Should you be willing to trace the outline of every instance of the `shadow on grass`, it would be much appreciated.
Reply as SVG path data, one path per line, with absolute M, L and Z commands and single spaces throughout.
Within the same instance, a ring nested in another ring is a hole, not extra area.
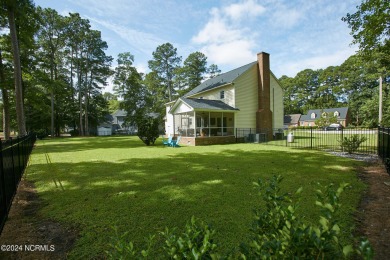
M 151 158 L 141 158 L 125 159 L 115 162 L 100 161 L 73 163 L 61 162 L 50 165 L 44 164 L 32 164 L 28 169 L 28 177 L 36 183 L 40 196 L 46 200 L 48 205 L 43 211 L 46 216 L 70 223 L 76 223 L 83 227 L 83 233 L 73 253 L 75 257 L 96 256 L 107 250 L 107 237 L 111 235 L 110 226 L 118 226 L 120 231 L 129 231 L 133 241 L 141 241 L 149 234 L 153 234 L 167 227 L 184 227 L 185 223 L 193 215 L 210 223 L 218 230 L 216 240 L 220 242 L 219 247 L 223 255 L 248 238 L 248 229 L 252 221 L 252 209 L 261 204 L 257 191 L 252 188 L 252 182 L 260 178 L 268 178 L 275 174 L 281 174 L 286 178 L 281 187 L 287 192 L 293 192 L 304 185 L 303 209 L 309 220 L 318 214 L 314 209 L 314 190 L 318 188 L 317 182 L 326 183 L 352 182 L 359 187 L 352 171 L 353 163 L 344 159 L 319 153 L 304 151 L 300 152 L 230 149 L 235 145 L 222 147 L 220 152 L 195 153 L 184 149 L 165 148 L 171 153 Z M 144 144 L 136 144 L 126 138 L 117 137 L 106 143 L 103 137 L 92 144 L 85 142 L 67 143 L 67 148 L 59 148 L 54 142 L 46 149 L 50 152 L 58 152 L 71 149 L 81 150 L 112 148 L 135 148 Z M 347 200 L 356 199 L 360 189 L 356 188 L 347 196 Z M 128 141 L 135 146 L 128 147 Z M 160 149 L 160 147 L 151 147 L 151 149 Z
M 102 149 L 112 148 L 123 149 L 129 149 L 134 148 L 145 147 L 146 145 L 141 142 L 138 137 L 130 136 L 106 136 L 102 137 L 81 137 L 63 138 L 59 138 L 39 140 L 38 143 L 44 144 L 46 150 L 38 150 L 34 152 L 39 153 L 43 153 L 48 152 L 53 153 L 85 151 L 89 150 Z M 156 147 L 163 148 L 161 138 L 157 138 L 155 145 L 151 145 L 150 147 Z

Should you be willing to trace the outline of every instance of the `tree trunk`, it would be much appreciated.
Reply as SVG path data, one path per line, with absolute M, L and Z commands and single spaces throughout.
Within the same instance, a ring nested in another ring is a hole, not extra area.
M 86 68 L 87 68 L 85 72 L 85 94 L 84 92 L 85 98 L 85 110 L 84 108 L 85 114 L 84 120 L 85 128 L 84 126 L 85 131 L 85 135 L 88 136 L 89 136 L 88 118 L 88 104 L 89 100 L 88 89 L 88 61 L 87 64 Z
M 54 58 L 52 53 L 51 55 L 50 74 L 51 94 L 50 92 L 51 98 L 51 137 L 54 137 L 55 135 L 54 122 L 54 112 L 55 114 L 54 107 L 54 70 Z
M 20 58 L 19 49 L 17 36 L 15 23 L 14 10 L 12 6 L 8 6 L 8 16 L 10 33 L 11 37 L 13 56 L 14 67 L 15 89 L 15 97 L 16 109 L 18 128 L 18 136 L 22 136 L 26 135 L 26 127 L 25 122 L 23 102 L 22 91 L 22 76 L 21 71 Z
M 82 78 L 80 66 L 79 64 L 78 75 L 78 79 L 79 97 L 79 132 L 80 136 L 84 136 L 83 125 L 83 114 L 82 97 L 82 90 L 81 85 L 82 87 L 81 80 Z
M 3 105 L 3 127 L 4 139 L 7 140 L 10 138 L 10 117 L 9 106 L 10 108 L 9 100 L 8 91 L 5 86 L 6 86 L 6 82 L 3 64 L 2 61 L 2 54 L 0 49 L 0 82 L 2 95 Z

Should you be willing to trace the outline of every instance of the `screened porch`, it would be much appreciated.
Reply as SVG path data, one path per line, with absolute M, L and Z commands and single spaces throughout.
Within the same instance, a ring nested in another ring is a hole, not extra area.
M 173 115 L 174 119 L 174 123 L 175 135 L 180 135 L 184 137 L 203 137 L 226 136 L 234 136 L 235 123 L 234 120 L 234 112 L 222 112 L 200 111 L 187 111 L 189 112 L 178 113 Z

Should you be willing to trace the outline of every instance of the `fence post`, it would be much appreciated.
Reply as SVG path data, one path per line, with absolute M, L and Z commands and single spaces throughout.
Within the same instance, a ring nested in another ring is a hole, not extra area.
M 342 143 L 343 139 L 343 127 L 341 127 L 341 140 L 340 140 Z M 344 147 L 342 144 L 341 149 L 342 147 L 342 152 L 344 152 Z
M 310 148 L 313 149 L 313 127 L 310 127 Z

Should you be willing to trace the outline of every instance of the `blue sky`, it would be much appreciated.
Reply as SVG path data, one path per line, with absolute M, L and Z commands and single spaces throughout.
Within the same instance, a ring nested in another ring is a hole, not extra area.
M 163 0 L 63 0 L 59 1 L 47 0 L 34 0 L 36 5 L 53 8 L 62 15 L 66 15 L 70 12 L 76 12 L 91 22 L 92 28 L 102 32 L 102 37 L 108 44 L 107 54 L 117 58 L 117 53 L 130 52 L 135 56 L 135 66 L 142 72 L 148 72 L 147 61 L 152 59 L 152 52 L 162 43 L 171 42 L 178 50 L 178 54 L 185 59 L 191 52 L 202 51 L 208 58 L 208 64 L 217 64 L 223 72 L 230 70 L 256 60 L 256 53 L 263 51 L 270 53 L 271 69 L 278 78 L 284 75 L 292 77 L 305 68 L 317 69 L 340 64 L 357 51 L 357 46 L 350 46 L 352 39 L 348 26 L 340 19 L 348 13 L 354 13 L 361 0 L 243 0 L 236 1 L 226 0 Z

